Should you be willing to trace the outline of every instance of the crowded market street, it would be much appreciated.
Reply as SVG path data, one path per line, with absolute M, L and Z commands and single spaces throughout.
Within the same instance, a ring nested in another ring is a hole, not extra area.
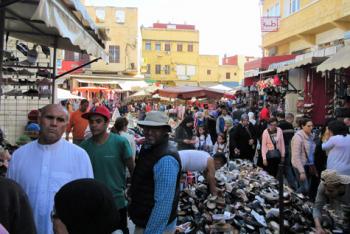
M 200 2 L 184 0 L 172 1 L 150 0 L 147 4 L 141 1 L 81 0 L 46 0 L 24 1 L 0 0 L 0 182 L 0 234 L 128 234 L 213 233 L 302 234 L 350 233 L 350 0 L 269 0 Z

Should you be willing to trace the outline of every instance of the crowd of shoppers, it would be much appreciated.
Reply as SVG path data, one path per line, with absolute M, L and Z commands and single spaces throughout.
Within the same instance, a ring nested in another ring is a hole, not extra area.
M 350 176 L 350 142 L 349 127 L 341 120 L 328 121 L 320 133 L 316 131 L 312 121 L 306 118 L 299 119 L 296 126 L 293 114 L 271 111 L 267 102 L 260 112 L 249 108 L 244 109 L 225 103 L 219 103 L 216 108 L 209 110 L 207 106 L 182 107 L 181 114 L 172 106 L 166 109 L 159 106 L 145 105 L 137 123 L 142 130 L 145 140 L 139 149 L 136 145 L 135 138 L 129 134 L 129 119 L 123 116 L 115 118 L 115 122 L 111 123 L 111 111 L 103 105 L 91 105 L 83 99 L 78 110 L 69 114 L 61 105 L 48 105 L 40 110 L 37 123 L 39 127 L 38 139 L 21 147 L 11 155 L 4 150 L 0 151 L 0 166 L 9 179 L 0 181 L 0 202 L 8 201 L 14 208 L 19 207 L 26 212 L 21 214 L 25 220 L 13 220 L 11 214 L 0 215 L 0 227 L 12 233 L 24 233 L 13 228 L 16 223 L 26 222 L 26 233 L 67 233 L 80 233 L 80 229 L 87 233 L 91 233 L 102 224 L 106 229 L 102 233 L 110 233 L 118 228 L 124 233 L 129 233 L 127 219 L 128 215 L 136 226 L 135 233 L 174 233 L 176 225 L 176 214 L 179 196 L 181 175 L 186 171 L 203 171 L 211 193 L 217 195 L 214 172 L 231 159 L 246 159 L 258 164 L 274 177 L 278 176 L 278 164 L 283 163 L 285 169 L 282 173 L 286 176 L 288 183 L 295 191 L 309 196 L 311 200 L 315 200 L 314 218 L 317 231 L 322 234 L 318 212 L 324 202 L 345 195 L 349 181 L 346 176 Z M 61 138 L 65 132 L 68 140 L 72 130 L 74 145 Z M 9 195 L 18 197 L 17 203 L 6 200 Z M 97 222 L 90 222 L 88 214 L 95 214 Z M 131 181 L 130 188 L 127 189 L 127 167 Z M 99 219 L 102 211 L 106 214 L 106 219 Z M 89 138 L 83 136 L 89 128 Z M 127 116 L 128 108 L 120 113 Z M 329 195 L 336 189 L 334 197 Z M 82 197 L 78 194 L 91 194 Z M 348 204 L 346 198 L 343 203 Z

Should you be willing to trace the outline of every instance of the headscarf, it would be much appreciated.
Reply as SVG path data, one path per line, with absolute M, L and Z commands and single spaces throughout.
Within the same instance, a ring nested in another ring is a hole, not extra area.
M 253 112 L 249 112 L 248 115 L 250 123 L 252 123 L 254 126 L 256 124 L 256 120 L 254 118 L 255 116 Z
M 321 178 L 323 182 L 327 185 L 347 184 L 350 184 L 350 176 L 344 175 L 339 175 L 335 170 L 327 169 L 328 170 L 324 170 L 321 174 Z
M 104 234 L 109 234 L 116 230 L 119 222 L 119 215 L 111 192 L 104 184 L 93 179 L 80 179 L 68 183 L 59 190 L 55 196 L 55 206 L 56 214 L 61 221 L 66 225 L 67 229 L 70 234 L 97 234 L 95 233 Z

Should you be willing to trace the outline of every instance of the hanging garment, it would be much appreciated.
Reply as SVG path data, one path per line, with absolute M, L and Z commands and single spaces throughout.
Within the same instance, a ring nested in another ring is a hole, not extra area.
M 47 59 L 50 55 L 50 51 L 49 47 L 42 45 L 40 45 L 41 48 L 43 53 L 47 56 L 46 57 Z

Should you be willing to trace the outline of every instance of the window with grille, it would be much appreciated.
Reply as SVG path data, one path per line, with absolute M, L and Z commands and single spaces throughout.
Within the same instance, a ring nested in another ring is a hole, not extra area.
M 164 46 L 164 50 L 166 51 L 170 51 L 171 49 L 169 42 L 168 44 L 167 42 Z
M 193 44 L 188 44 L 188 52 L 193 52 Z
M 169 73 L 170 75 L 170 65 L 165 65 L 164 68 L 164 73 L 168 75 Z
M 178 52 L 182 52 L 183 50 L 183 45 L 181 44 L 177 44 L 177 50 Z
M 109 62 L 112 63 L 120 63 L 120 46 L 114 45 L 110 45 L 109 48 Z
M 125 12 L 120 10 L 117 10 L 115 14 L 116 20 L 117 23 L 122 24 L 125 22 Z
M 151 48 L 151 42 L 146 42 L 145 45 L 145 50 L 151 50 L 152 46 Z
M 96 11 L 96 17 L 98 22 L 104 22 L 105 18 L 105 9 L 103 8 L 97 8 Z
M 67 61 L 74 61 L 74 52 L 70 51 L 68 51 L 66 50 L 64 54 L 64 60 Z
M 156 64 L 155 67 L 155 74 L 160 74 L 161 72 L 161 65 L 160 64 Z

